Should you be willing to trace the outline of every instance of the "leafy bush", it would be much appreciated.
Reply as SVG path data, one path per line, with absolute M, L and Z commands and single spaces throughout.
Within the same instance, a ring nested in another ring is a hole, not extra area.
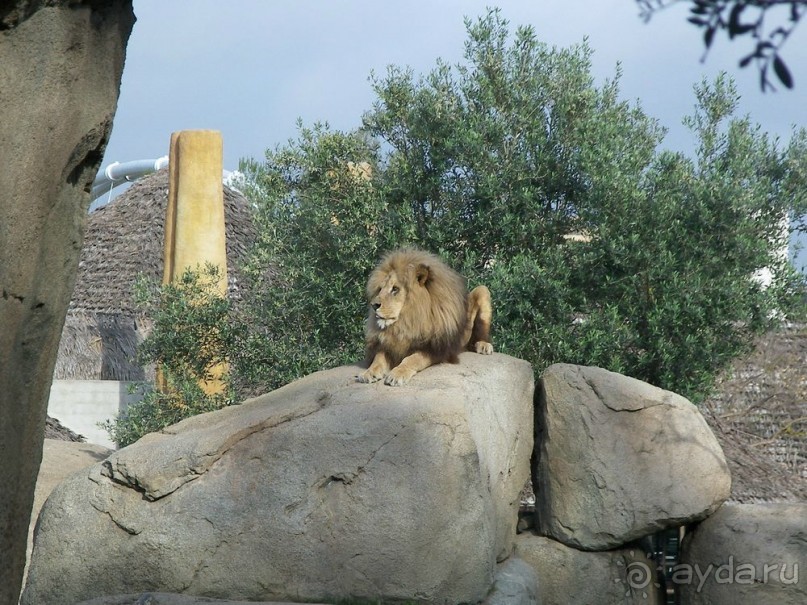
M 391 205 L 385 200 L 378 146 L 362 134 L 333 132 L 320 123 L 311 129 L 301 128 L 300 139 L 273 153 L 268 152 L 266 163 L 244 162 L 241 169 L 247 174 L 246 195 L 256 205 L 260 239 L 245 270 L 250 280 L 249 322 L 253 335 L 250 342 L 251 362 L 244 365 L 253 383 L 267 390 L 324 367 L 355 362 L 363 357 L 364 288 L 369 270 L 383 251 L 400 243 L 411 219 L 406 209 Z
M 123 414 L 114 419 L 100 424 L 109 434 L 111 439 L 121 448 L 133 443 L 148 433 L 159 431 L 184 419 L 205 412 L 217 410 L 232 404 L 233 400 L 225 395 L 208 395 L 200 386 L 196 378 L 187 376 L 175 376 L 166 370 L 164 374 L 167 387 L 165 391 L 155 390 L 143 384 L 134 389 L 141 395 L 140 401 L 131 404 Z
M 190 416 L 224 407 L 236 401 L 229 375 L 222 376 L 226 387 L 223 393 L 207 394 L 200 384 L 217 378 L 217 369 L 228 362 L 238 348 L 244 333 L 242 327 L 233 321 L 233 303 L 218 291 L 219 269 L 211 264 L 203 268 L 186 271 L 177 283 L 163 286 L 145 279 L 139 280 L 135 287 L 135 299 L 139 306 L 153 322 L 151 331 L 138 350 L 138 361 L 142 364 L 157 364 L 163 383 L 161 389 L 155 390 L 144 385 L 139 386 L 142 399 L 128 407 L 122 415 L 101 425 L 121 448 L 128 445 L 147 433 L 157 431 Z

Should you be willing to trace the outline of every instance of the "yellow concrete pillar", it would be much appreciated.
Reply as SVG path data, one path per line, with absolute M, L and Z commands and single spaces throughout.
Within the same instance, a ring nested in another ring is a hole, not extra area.
M 164 269 L 163 283 L 171 283 L 180 279 L 183 273 L 189 269 L 198 270 L 208 262 L 220 267 L 218 289 L 222 297 L 227 295 L 227 265 L 222 177 L 223 159 L 223 146 L 220 132 L 209 130 L 190 130 L 172 133 L 169 160 L 169 192 L 165 228 Z M 201 385 L 208 394 L 221 392 L 225 386 L 219 378 L 227 369 L 223 365 L 214 369 L 212 373 L 216 378 Z

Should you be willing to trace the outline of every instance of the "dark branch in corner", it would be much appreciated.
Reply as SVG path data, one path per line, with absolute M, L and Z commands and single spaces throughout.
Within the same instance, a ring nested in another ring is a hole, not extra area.
M 688 21 L 695 26 L 702 29 L 705 50 L 701 61 L 705 60 L 717 33 L 724 32 L 730 40 L 744 36 L 752 40 L 753 50 L 740 59 L 739 67 L 744 68 L 753 63 L 758 69 L 760 77 L 760 87 L 763 92 L 775 91 L 774 78 L 788 89 L 793 89 L 794 80 L 781 54 L 781 50 L 807 11 L 807 0 L 636 0 L 639 6 L 641 18 L 647 23 L 656 12 L 685 1 L 690 5 Z M 778 10 L 777 18 L 780 24 L 771 25 L 772 8 Z

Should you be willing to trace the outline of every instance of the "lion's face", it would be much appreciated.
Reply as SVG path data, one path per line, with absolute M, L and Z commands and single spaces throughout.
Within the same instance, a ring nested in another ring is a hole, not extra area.
M 394 272 L 387 275 L 381 283 L 377 293 L 370 300 L 371 309 L 373 310 L 376 323 L 379 329 L 383 330 L 391 326 L 398 320 L 406 302 L 407 294 L 407 289 L 403 281 Z

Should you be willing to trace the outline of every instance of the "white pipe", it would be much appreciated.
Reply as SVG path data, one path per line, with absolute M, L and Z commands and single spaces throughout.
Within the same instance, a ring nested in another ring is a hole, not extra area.
M 157 159 L 140 160 L 122 163 L 118 162 L 114 162 L 99 172 L 92 186 L 91 195 L 91 200 L 94 200 L 103 195 L 109 192 L 118 185 L 136 180 L 141 177 L 156 171 L 168 165 L 168 156 L 164 156 Z
M 122 184 L 135 181 L 168 165 L 169 161 L 168 155 L 157 159 L 139 160 L 122 163 L 114 162 L 108 165 L 97 174 L 91 190 L 91 204 L 89 210 L 91 212 L 106 205 L 112 198 L 111 190 Z M 244 175 L 239 171 L 222 170 L 222 176 L 223 184 L 229 188 L 241 192 L 238 188 L 244 184 Z M 101 196 L 109 194 L 108 200 L 98 200 Z

